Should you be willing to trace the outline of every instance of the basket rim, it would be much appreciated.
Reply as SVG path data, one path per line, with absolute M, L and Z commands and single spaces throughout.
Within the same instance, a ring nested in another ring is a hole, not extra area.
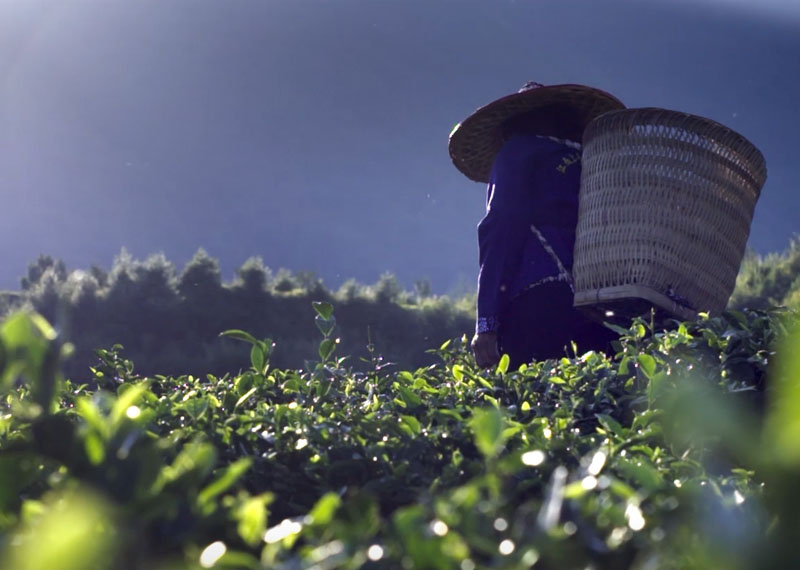
M 673 126 L 679 128 L 686 127 L 678 123 L 687 123 L 692 122 L 700 124 L 708 128 L 710 132 L 699 132 L 698 134 L 717 140 L 729 139 L 726 145 L 752 163 L 754 172 L 760 187 L 765 183 L 767 176 L 766 160 L 763 154 L 753 142 L 737 131 L 717 121 L 710 118 L 681 111 L 656 107 L 640 107 L 615 110 L 604 113 L 593 120 L 587 127 L 584 133 L 584 149 L 591 144 L 591 139 L 607 133 L 608 124 L 615 121 L 623 121 L 632 127 L 640 124 Z M 663 121 L 652 120 L 663 117 L 670 120 L 667 124 Z M 729 140 L 734 138 L 734 144 Z M 697 129 L 686 129 L 694 131 Z
M 649 287 L 638 285 L 620 285 L 616 286 L 606 287 L 575 292 L 573 306 L 577 308 L 588 308 L 606 302 L 622 301 L 632 298 L 643 299 L 683 320 L 691 321 L 698 317 L 698 311 L 680 305 L 665 295 Z

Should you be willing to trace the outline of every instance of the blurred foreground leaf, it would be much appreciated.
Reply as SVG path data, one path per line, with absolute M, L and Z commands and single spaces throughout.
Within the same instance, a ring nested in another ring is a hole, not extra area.
M 800 320 L 796 320 L 787 335 L 778 346 L 777 360 L 772 379 L 773 387 L 770 400 L 771 405 L 765 426 L 765 443 L 773 447 L 776 459 L 783 463 L 800 469 Z
M 110 505 L 90 490 L 84 489 L 51 494 L 41 503 L 37 505 L 37 513 L 29 518 L 5 544 L 0 557 L 0 568 L 19 570 L 42 570 L 47 569 L 70 570 L 90 570 L 113 567 L 113 556 L 117 546 L 118 538 Z
M 499 453 L 504 443 L 505 439 L 503 435 L 504 425 L 504 419 L 501 412 L 495 408 L 475 409 L 470 424 L 474 436 L 475 444 L 484 456 L 488 458 L 493 458 Z

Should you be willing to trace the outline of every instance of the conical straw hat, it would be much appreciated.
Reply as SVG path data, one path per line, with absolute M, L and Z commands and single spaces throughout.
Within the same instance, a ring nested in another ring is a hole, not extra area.
M 606 112 L 625 108 L 624 104 L 611 94 L 595 88 L 576 84 L 564 84 L 547 86 L 534 82 L 528 82 L 516 93 L 502 97 L 480 108 L 455 127 L 449 137 L 449 152 L 455 166 L 470 179 L 477 182 L 488 182 L 494 158 L 502 145 L 502 126 L 509 118 L 557 103 L 570 106 L 577 110 L 585 126 L 596 117 Z

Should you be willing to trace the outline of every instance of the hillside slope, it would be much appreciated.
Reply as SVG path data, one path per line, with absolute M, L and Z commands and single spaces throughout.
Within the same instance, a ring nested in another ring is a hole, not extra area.
M 246 372 L 206 377 L 137 376 L 121 353 L 104 351 L 90 378 L 98 387 L 58 379 L 59 342 L 54 330 L 37 315 L 17 314 L 0 326 L 0 345 L 7 356 L 0 380 L 0 490 L 0 566 L 5 568 L 180 569 L 531 568 L 775 569 L 797 567 L 796 531 L 800 526 L 796 481 L 800 475 L 800 352 L 791 314 L 746 311 L 684 324 L 669 332 L 653 331 L 643 320 L 622 331 L 614 358 L 589 353 L 510 370 L 502 362 L 496 371 L 476 370 L 463 342 L 448 342 L 437 351 L 441 362 L 421 369 L 393 371 L 375 360 L 367 371 L 353 372 L 338 355 L 332 306 L 317 303 L 318 342 L 306 371 L 270 367 L 270 345 L 239 330 L 228 336 L 251 349 Z

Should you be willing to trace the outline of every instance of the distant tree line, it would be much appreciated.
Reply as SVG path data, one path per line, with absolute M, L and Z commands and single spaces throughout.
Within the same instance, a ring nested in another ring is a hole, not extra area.
M 734 308 L 745 307 L 759 309 L 774 306 L 786 306 L 800 308 L 800 238 L 796 237 L 791 240 L 789 247 L 783 252 L 760 256 L 751 251 L 745 256 L 738 275 L 735 290 L 728 305 Z
M 365 361 L 380 357 L 410 370 L 434 362 L 426 351 L 449 339 L 473 332 L 475 293 L 455 298 L 433 295 L 429 280 L 417 280 L 413 291 L 405 291 L 393 274 L 386 273 L 372 286 L 349 279 L 334 292 L 326 288 L 320 278 L 310 271 L 269 270 L 258 256 L 247 260 L 237 271 L 233 282 L 223 283 L 218 261 L 200 249 L 180 272 L 160 253 L 139 261 L 123 250 L 115 259 L 110 271 L 94 266 L 87 270 L 68 270 L 63 261 L 44 255 L 29 265 L 19 291 L 0 291 L 0 317 L 21 306 L 37 310 L 57 326 L 77 348 L 65 372 L 75 380 L 88 375 L 88 369 L 96 360 L 94 350 L 122 343 L 124 356 L 133 360 L 141 374 L 217 374 L 248 367 L 248 346 L 219 336 L 224 329 L 243 329 L 260 338 L 271 338 L 276 344 L 272 362 L 280 368 L 303 367 L 306 360 L 315 359 L 320 336 L 314 324 L 313 300 L 333 302 L 337 321 L 336 335 L 341 341 L 336 354 L 350 356 L 349 363 L 357 369 L 366 367 Z M 792 240 L 786 251 L 762 256 L 750 252 L 745 256 L 729 306 L 735 308 L 800 307 L 800 238 Z
M 218 261 L 200 249 L 180 272 L 162 253 L 138 261 L 124 250 L 115 259 L 109 272 L 99 267 L 68 271 L 63 262 L 45 255 L 30 264 L 19 291 L 0 293 L 0 309 L 3 315 L 23 305 L 43 313 L 77 349 L 68 364 L 67 375 L 77 381 L 89 375 L 89 367 L 97 360 L 94 350 L 120 343 L 124 348 L 122 355 L 133 360 L 140 374 L 219 374 L 249 367 L 249 347 L 244 343 L 218 336 L 226 329 L 243 329 L 260 338 L 271 338 L 276 344 L 272 360 L 274 366 L 303 368 L 305 360 L 315 360 L 321 336 L 315 325 L 312 301 L 328 301 L 334 305 L 337 324 L 335 335 L 342 340 L 335 354 L 350 356 L 348 363 L 357 369 L 367 367 L 365 361 L 379 358 L 411 369 L 428 365 L 435 359 L 426 351 L 449 339 L 471 333 L 474 320 L 474 295 L 456 299 L 433 295 L 429 281 L 418 280 L 413 291 L 405 291 L 393 274 L 385 273 L 371 286 L 348 280 L 335 291 L 327 289 L 320 278 L 310 271 L 269 270 L 258 256 L 247 260 L 237 271 L 233 282 L 223 283 Z

